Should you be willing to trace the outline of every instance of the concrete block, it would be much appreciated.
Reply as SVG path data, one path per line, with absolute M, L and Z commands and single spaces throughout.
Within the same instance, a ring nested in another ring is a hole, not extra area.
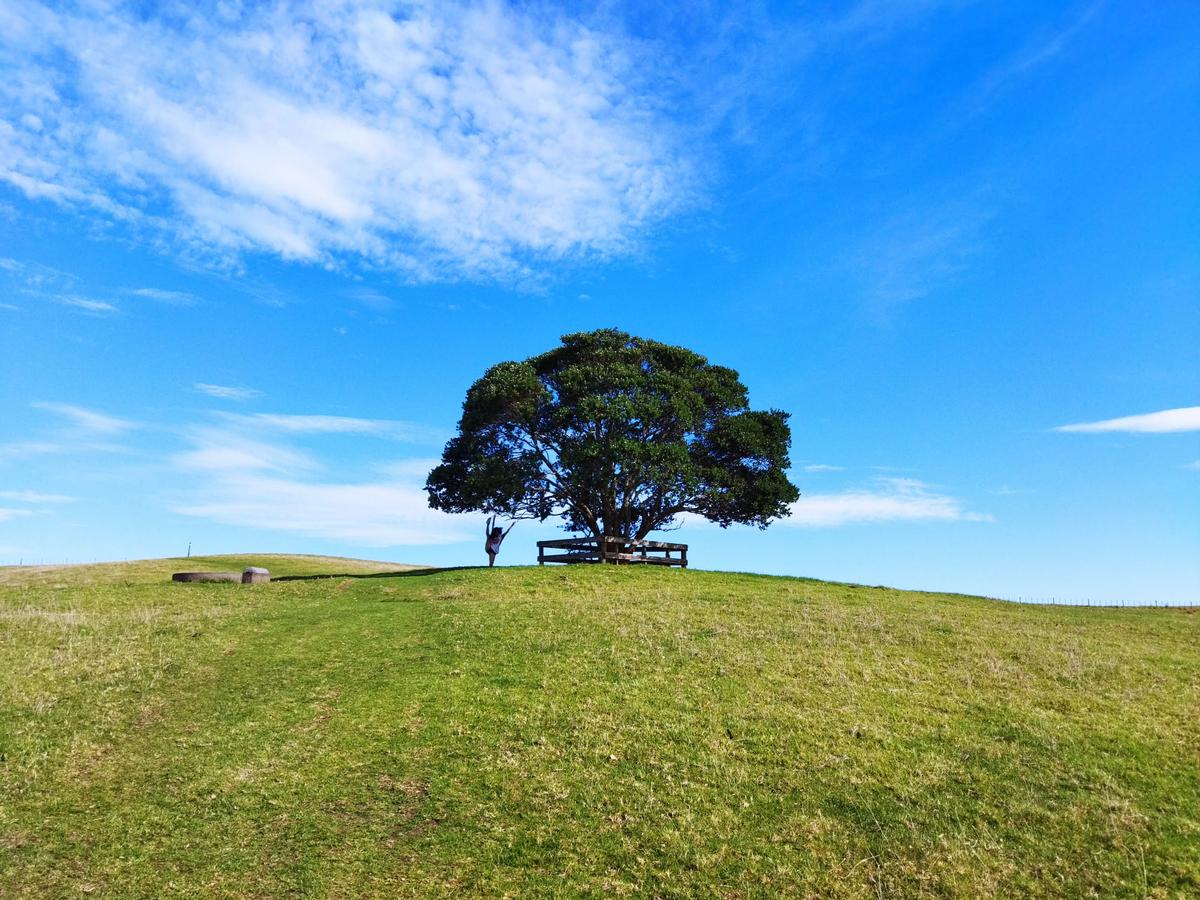
M 266 568 L 256 567 L 248 567 L 243 572 L 241 576 L 241 583 L 246 584 L 270 583 L 270 573 Z

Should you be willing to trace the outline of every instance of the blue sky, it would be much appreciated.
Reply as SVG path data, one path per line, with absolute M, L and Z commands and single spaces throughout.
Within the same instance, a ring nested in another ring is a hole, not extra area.
M 766 530 L 685 527 L 695 565 L 994 595 L 1108 601 L 1200 601 L 1200 54 L 1200 10 L 1195 4 L 892 2 L 576 6 L 529 4 L 52 4 L 0 0 L 0 564 L 122 558 L 245 551 L 330 553 L 436 564 L 480 563 L 482 519 L 429 512 L 420 485 L 454 427 L 466 387 L 492 363 L 543 352 L 565 332 L 608 326 L 690 347 L 741 372 L 754 406 L 792 412 L 794 480 L 804 492 L 791 517 Z M 528 562 L 551 527 L 519 524 L 500 561 Z

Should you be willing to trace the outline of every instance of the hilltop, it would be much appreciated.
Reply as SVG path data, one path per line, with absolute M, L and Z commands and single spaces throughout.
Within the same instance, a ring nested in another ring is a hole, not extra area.
M 0 895 L 274 895 L 284 893 L 401 896 L 631 894 L 669 896 L 1088 895 L 1195 896 L 1200 890 L 1200 619 L 1193 610 L 1032 607 L 974 598 L 751 575 L 604 567 L 437 570 L 340 558 L 241 555 L 86 566 L 0 569 Z M 173 570 L 234 569 L 265 564 L 275 576 L 333 576 L 253 585 L 168 583 Z

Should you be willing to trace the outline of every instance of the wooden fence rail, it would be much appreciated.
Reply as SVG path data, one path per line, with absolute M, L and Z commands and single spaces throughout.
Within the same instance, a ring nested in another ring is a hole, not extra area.
M 576 564 L 583 563 L 643 564 L 688 567 L 687 555 L 688 545 L 683 544 L 612 537 L 550 540 L 537 542 L 539 566 L 548 563 Z M 561 550 L 566 552 L 548 555 L 547 550 Z

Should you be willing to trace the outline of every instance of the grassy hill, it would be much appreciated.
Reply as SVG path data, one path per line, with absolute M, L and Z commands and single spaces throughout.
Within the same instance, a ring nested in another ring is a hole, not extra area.
M 1053 608 L 763 576 L 608 567 L 430 570 L 330 558 L 257 556 L 0 570 L 0 896 L 309 894 L 405 896 L 630 894 L 668 896 L 1200 896 L 1200 617 L 1189 610 Z M 255 562 L 280 575 L 335 575 L 254 586 L 168 583 L 170 571 L 238 568 Z

